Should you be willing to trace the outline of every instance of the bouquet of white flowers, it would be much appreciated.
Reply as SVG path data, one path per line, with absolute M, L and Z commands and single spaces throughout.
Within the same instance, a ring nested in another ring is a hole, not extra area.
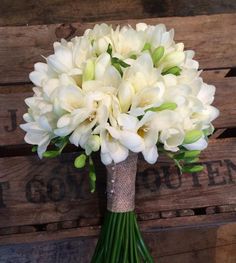
M 193 60 L 194 51 L 184 51 L 184 43 L 174 43 L 174 30 L 167 31 L 163 24 L 152 26 L 140 22 L 135 29 L 130 26 L 119 27 L 114 28 L 106 24 L 97 25 L 92 29 L 86 30 L 83 36 L 77 37 L 68 42 L 64 40 L 54 43 L 54 54 L 47 57 L 45 63 L 36 63 L 34 71 L 30 73 L 30 80 L 35 84 L 33 97 L 27 98 L 25 101 L 29 108 L 24 117 L 26 123 L 21 125 L 22 129 L 26 131 L 25 142 L 34 145 L 33 150 L 37 152 L 40 158 L 45 157 L 57 157 L 69 142 L 84 149 L 84 153 L 77 157 L 74 163 L 76 167 L 80 168 L 84 166 L 88 159 L 91 190 L 95 190 L 96 176 L 91 153 L 100 150 L 101 160 L 107 167 L 108 173 L 107 177 L 108 211 L 101 234 L 92 262 L 154 262 L 151 257 L 141 237 L 133 210 L 135 190 L 134 186 L 137 162 L 137 153 L 141 153 L 146 161 L 151 164 L 156 163 L 159 152 L 163 152 L 173 160 L 182 172 L 198 172 L 202 170 L 202 166 L 194 164 L 197 160 L 201 150 L 207 147 L 207 136 L 213 133 L 213 127 L 211 123 L 218 115 L 219 111 L 210 104 L 214 101 L 215 86 L 205 84 L 200 76 L 199 65 L 197 61 Z M 47 149 L 50 143 L 53 147 L 52 151 Z

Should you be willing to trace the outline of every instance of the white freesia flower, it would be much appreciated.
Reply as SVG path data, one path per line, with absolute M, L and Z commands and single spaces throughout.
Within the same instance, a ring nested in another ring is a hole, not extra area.
M 158 131 L 154 128 L 153 123 L 155 115 L 154 113 L 149 111 L 144 116 L 139 122 L 137 126 L 137 132 L 139 135 L 143 140 L 144 144 L 144 148 L 142 151 L 144 158 L 147 162 L 152 163 L 152 164 L 156 162 L 158 157 L 157 144 L 156 146 L 158 139 Z
M 52 77 L 56 76 L 56 73 L 51 70 L 46 63 L 43 63 L 39 62 L 34 65 L 34 68 L 35 70 L 29 74 L 29 77 L 30 79 L 36 86 L 41 87 L 45 81 Z
M 20 126 L 26 133 L 25 138 L 24 138 L 27 143 L 38 146 L 37 151 L 40 158 L 42 158 L 43 154 L 46 150 L 50 142 L 55 136 L 53 132 L 53 128 L 55 127 L 55 122 L 52 115 L 48 114 L 49 115 L 42 115 L 36 120 L 38 121 L 27 122 L 29 123 L 21 124 Z
M 128 147 L 123 146 L 117 139 L 113 138 L 107 129 L 103 129 L 100 134 L 101 146 L 101 159 L 104 164 L 107 165 L 113 162 L 118 163 L 125 160 L 128 157 L 129 151 L 127 148 Z
M 179 150 L 179 146 L 183 143 L 184 139 L 184 133 L 181 129 L 177 128 L 167 128 L 169 129 L 162 130 L 160 134 L 160 141 L 164 144 L 164 148 L 168 151 L 170 151 L 175 152 Z
M 207 137 L 203 137 L 192 143 L 184 144 L 186 134 L 192 131 L 200 134 L 213 133 L 213 127 L 211 123 L 219 114 L 219 110 L 212 105 L 215 93 L 215 87 L 204 82 L 200 75 L 198 62 L 194 60 L 194 51 L 184 49 L 184 43 L 174 43 L 174 29 L 168 31 L 163 24 L 152 26 L 140 22 L 135 28 L 128 26 L 112 28 L 112 26 L 107 24 L 95 25 L 93 29 L 86 30 L 83 36 L 75 37 L 69 41 L 63 40 L 54 43 L 54 53 L 48 56 L 45 63 L 40 62 L 35 64 L 34 69 L 29 76 L 34 85 L 34 95 L 25 100 L 29 110 L 23 117 L 26 123 L 21 125 L 22 129 L 26 131 L 26 142 L 37 146 L 38 155 L 42 157 L 49 144 L 57 141 L 68 142 L 84 149 L 87 156 L 100 149 L 101 159 L 104 164 L 117 163 L 125 160 L 130 152 L 142 153 L 145 160 L 149 163 L 155 163 L 158 157 L 158 150 L 159 144 L 164 151 L 178 152 L 181 145 L 190 150 L 201 150 L 207 147 Z
M 73 62 L 72 49 L 70 44 L 69 42 L 67 46 L 67 43 L 63 42 L 64 43 L 55 42 L 54 45 L 54 49 L 55 53 L 47 58 L 47 62 L 49 66 L 50 67 L 56 72 L 59 74 L 64 73 L 68 73 L 73 67 Z
M 137 54 L 141 52 L 144 46 L 145 42 L 145 40 L 143 32 L 134 30 L 133 28 L 129 26 L 125 26 L 120 29 L 119 25 L 114 32 L 112 30 L 111 39 L 113 44 L 114 50 L 114 54 L 118 55 L 124 58 L 126 58 L 133 54 Z

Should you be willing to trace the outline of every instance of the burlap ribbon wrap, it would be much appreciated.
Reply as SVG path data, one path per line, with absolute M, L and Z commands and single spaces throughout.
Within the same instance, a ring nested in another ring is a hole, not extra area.
M 113 164 L 106 166 L 107 172 L 107 209 L 112 212 L 126 212 L 133 211 L 135 206 L 135 184 L 137 168 L 137 163 L 138 155 L 134 153 L 130 153 L 126 160 L 117 164 Z

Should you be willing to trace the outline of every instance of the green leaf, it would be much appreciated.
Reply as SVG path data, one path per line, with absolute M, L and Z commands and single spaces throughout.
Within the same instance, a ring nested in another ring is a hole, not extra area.
M 47 151 L 43 153 L 43 157 L 48 158 L 52 158 L 56 157 L 60 155 L 60 151 L 56 150 L 51 150 L 53 151 Z
M 74 162 L 74 166 L 79 169 L 79 168 L 83 168 L 85 166 L 87 157 L 85 154 L 81 154 L 81 155 L 75 158 Z
M 35 151 L 36 153 L 37 151 L 38 146 L 36 145 L 34 145 L 31 150 L 34 154 Z
M 150 111 L 159 112 L 157 111 L 168 110 L 175 110 L 177 108 L 177 104 L 172 102 L 167 102 L 165 103 L 164 103 L 158 107 L 152 107 L 148 109 L 145 110 L 145 112 Z
M 179 66 L 176 66 L 172 67 L 168 69 L 161 73 L 163 74 L 161 75 L 172 74 L 176 76 L 179 76 L 181 72 L 181 68 L 177 67 Z
M 183 152 L 181 153 L 179 153 L 174 155 L 174 159 L 179 160 L 183 160 L 185 156 L 185 153 Z
M 120 59 L 115 57 L 114 56 L 111 60 L 112 65 L 117 64 L 118 64 L 123 67 L 125 68 L 131 66 Z
M 201 152 L 202 151 L 196 150 L 190 150 L 192 151 L 187 151 L 184 153 L 184 157 L 187 158 L 195 158 L 199 156 Z
M 113 65 L 117 70 L 120 74 L 122 78 L 123 75 L 123 72 L 120 65 L 121 64 L 115 63 Z
M 119 63 L 122 67 L 126 68 L 130 66 L 130 65 L 125 62 L 121 60 L 119 60 Z
M 151 49 L 151 44 L 149 43 L 145 43 L 144 47 L 143 47 L 142 51 L 148 50 L 149 52 Z
M 107 49 L 107 53 L 111 56 L 112 56 L 112 47 L 110 43 L 109 44 Z
M 182 168 L 182 172 L 185 173 L 191 173 L 200 172 L 205 168 L 201 165 L 196 165 L 194 166 L 185 166 Z
M 203 134 L 201 130 L 190 130 L 192 131 L 188 131 L 185 135 L 185 136 L 183 144 L 190 144 L 195 142 L 201 138 Z
M 155 49 L 152 55 L 153 63 L 156 67 L 159 61 L 160 61 L 164 54 L 165 50 L 166 49 L 162 46 L 159 46 L 159 47 Z

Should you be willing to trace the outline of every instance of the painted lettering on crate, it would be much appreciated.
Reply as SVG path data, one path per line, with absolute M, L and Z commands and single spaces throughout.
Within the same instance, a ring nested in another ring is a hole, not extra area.
M 236 165 L 232 160 L 226 159 L 224 160 L 216 160 L 202 163 L 206 168 L 204 173 L 198 174 L 181 175 L 179 171 L 172 166 L 161 164 L 158 167 L 154 166 L 150 166 L 138 172 L 136 188 L 138 194 L 146 193 L 150 192 L 158 194 L 169 190 L 174 191 L 180 189 L 199 189 L 211 187 L 217 187 L 236 183 Z M 86 175 L 86 171 L 81 171 L 81 173 L 72 169 L 70 164 L 66 170 L 66 173 L 61 172 L 61 165 L 55 166 L 51 171 L 49 176 L 45 176 L 38 174 L 32 175 L 29 180 L 25 183 L 25 189 L 18 189 L 24 193 L 27 202 L 36 204 L 41 203 L 67 201 L 88 199 L 89 191 L 88 177 Z M 5 208 L 7 205 L 7 195 L 10 190 L 13 191 L 10 181 L 0 182 L 0 208 Z M 97 184 L 97 191 L 104 194 L 104 189 L 99 189 L 102 187 L 99 183 L 100 177 Z
M 61 177 L 53 177 L 48 180 L 48 181 L 41 179 L 34 178 L 29 181 L 26 185 L 26 190 L 25 188 L 26 194 L 26 198 L 29 202 L 34 203 L 43 203 L 49 201 L 47 200 L 56 202 L 60 201 L 64 199 L 66 194 L 65 189 L 66 191 L 66 185 L 64 181 Z
M 151 191 L 151 192 L 160 191 L 162 186 L 165 186 L 165 188 L 174 190 L 183 187 L 185 182 L 185 178 L 180 173 L 178 169 L 173 170 L 170 166 L 165 165 L 158 168 L 154 167 L 147 168 L 143 171 L 138 173 L 137 180 L 137 193 L 139 190 L 139 188 L 145 188 Z M 216 160 L 202 163 L 206 167 L 204 176 L 201 176 L 197 173 L 187 175 L 191 178 L 191 182 L 189 186 L 193 188 L 210 187 L 219 186 L 228 184 L 232 184 L 236 182 L 236 177 L 234 180 L 233 175 L 236 171 L 236 165 L 230 160 Z M 202 182 L 203 177 L 208 179 Z

